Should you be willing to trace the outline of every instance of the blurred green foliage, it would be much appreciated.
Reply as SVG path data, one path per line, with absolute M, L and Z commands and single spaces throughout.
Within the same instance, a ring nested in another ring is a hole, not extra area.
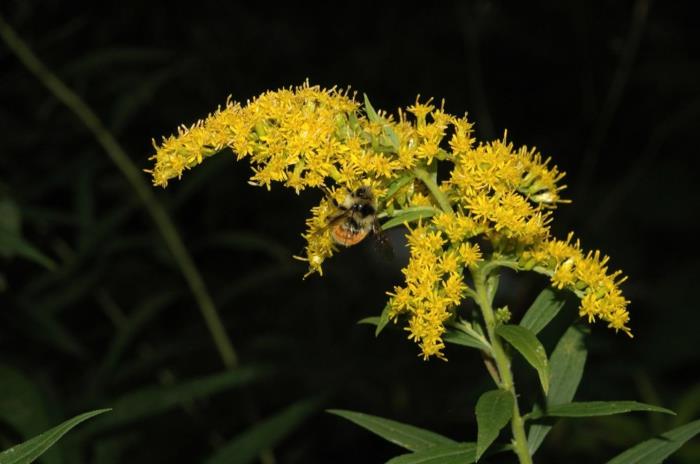
M 426 428 L 462 442 L 477 436 L 473 407 L 480 393 L 490 388 L 475 351 L 448 347 L 449 362 L 422 362 L 402 332 L 390 325 L 377 340 L 371 326 L 354 324 L 363 317 L 380 315 L 386 289 L 399 280 L 404 246 L 395 235 L 396 262 L 386 261 L 366 243 L 335 256 L 322 278 L 300 279 L 305 269 L 291 257 L 301 249 L 304 218 L 321 193 L 267 192 L 247 185 L 248 169 L 224 151 L 156 196 L 175 223 L 204 278 L 240 358 L 240 369 L 226 372 L 179 269 L 131 187 L 79 120 L 52 96 L 2 44 L 0 58 L 0 449 L 4 449 L 86 410 L 109 407 L 115 410 L 80 426 L 39 462 L 70 463 L 222 462 L 232 455 L 285 463 L 383 461 L 400 450 L 321 410 L 327 406 L 364 411 Z M 700 368 L 697 339 L 698 192 L 695 130 L 700 122 L 700 39 L 689 12 L 690 2 L 543 2 L 520 4 L 481 0 L 413 9 L 404 4 L 357 6 L 352 11 L 211 2 L 157 7 L 147 2 L 112 2 L 85 8 L 52 0 L 3 2 L 0 12 L 41 59 L 91 106 L 141 170 L 149 167 L 150 141 L 206 114 L 231 95 L 241 101 L 265 90 L 303 82 L 353 87 L 372 96 L 376 108 L 389 109 L 412 102 L 417 94 L 445 98 L 450 112 L 469 111 L 481 138 L 498 137 L 506 127 L 513 139 L 538 147 L 568 173 L 570 205 L 561 208 L 560 235 L 576 229 L 587 247 L 603 249 L 631 277 L 624 288 L 631 303 L 633 341 L 596 327 L 591 332 L 587 370 L 576 400 L 631 398 L 673 409 L 679 416 L 637 414 L 558 422 L 538 452 L 540 462 L 600 462 L 653 435 L 700 416 Z M 545 281 L 504 274 L 498 304 L 507 304 L 518 321 Z M 549 354 L 573 314 L 569 303 L 541 334 Z M 700 444 L 695 439 L 667 462 L 692 463 L 700 461 Z M 524 365 L 515 367 L 523 388 L 536 393 L 539 381 Z

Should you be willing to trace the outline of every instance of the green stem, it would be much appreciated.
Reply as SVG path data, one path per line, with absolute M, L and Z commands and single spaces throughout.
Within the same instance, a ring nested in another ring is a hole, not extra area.
M 484 320 L 493 351 L 493 356 L 500 379 L 498 387 L 512 393 L 514 399 L 511 423 L 514 450 L 521 464 L 532 464 L 532 459 L 529 453 L 523 418 L 520 413 L 511 368 L 510 360 L 500 340 L 495 334 L 496 322 L 492 304 L 497 285 L 497 278 L 492 277 L 485 268 L 489 266 L 488 262 L 481 267 L 472 271 L 476 296 L 475 300 L 480 307 Z
M 155 196 L 152 189 L 145 181 L 142 174 L 131 161 L 123 149 L 97 116 L 77 94 L 70 89 L 54 74 L 49 70 L 17 35 L 0 14 L 0 37 L 28 70 L 60 101 L 68 107 L 89 130 L 127 180 L 147 210 L 180 269 L 192 292 L 219 353 L 223 363 L 228 369 L 237 366 L 237 356 L 204 281 L 170 218 Z
M 450 213 L 453 211 L 449 201 L 444 193 L 439 188 L 430 175 L 425 169 L 419 168 L 415 168 L 413 171 L 415 177 L 422 181 L 426 186 L 437 202 L 441 209 L 445 212 Z

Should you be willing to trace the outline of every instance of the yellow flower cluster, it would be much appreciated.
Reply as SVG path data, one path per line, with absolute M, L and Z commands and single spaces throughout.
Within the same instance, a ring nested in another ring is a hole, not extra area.
M 296 88 L 266 92 L 243 106 L 229 100 L 225 106 L 189 127 L 181 126 L 177 135 L 164 138 L 160 145 L 156 144 L 155 167 L 151 171 L 154 185 L 165 187 L 170 179 L 180 178 L 183 172 L 201 163 L 203 159 L 229 147 L 239 160 L 249 156 L 254 172 L 250 183 L 270 188 L 272 181 L 282 182 L 298 192 L 307 187 L 319 187 L 326 184 L 329 177 L 338 185 L 349 188 L 360 186 L 360 179 L 372 179 L 374 184 L 392 179 L 397 172 L 414 167 L 422 160 L 432 161 L 445 132 L 454 119 L 430 105 L 416 104 L 408 110 L 418 114 L 431 113 L 433 120 L 429 124 L 424 121 L 417 126 L 406 121 L 404 112 L 397 123 L 390 118 L 378 115 L 372 120 L 360 112 L 358 103 L 345 92 L 305 84 Z
M 609 327 L 632 335 L 627 325 L 630 317 L 626 308 L 629 301 L 624 298 L 619 287 L 626 279 L 619 270 L 609 274 L 607 266 L 609 258 L 601 255 L 599 251 L 585 253 L 581 250 L 579 241 L 572 242 L 574 234 L 570 234 L 565 241 L 552 239 L 541 243 L 521 255 L 520 259 L 524 268 L 530 268 L 549 275 L 553 286 L 559 289 L 567 289 L 576 293 L 581 299 L 579 313 L 593 323 L 597 318 L 607 322 Z
M 286 89 L 265 93 L 243 106 L 229 100 L 225 106 L 189 128 L 181 127 L 177 135 L 166 138 L 156 149 L 156 164 L 152 172 L 155 185 L 166 186 L 170 179 L 181 176 L 184 170 L 201 163 L 204 158 L 227 148 L 232 149 L 238 159 L 249 157 L 254 171 L 251 182 L 257 185 L 264 185 L 269 189 L 271 182 L 278 181 L 299 191 L 306 186 L 319 186 L 324 184 L 326 175 L 337 177 L 335 162 L 349 151 L 349 147 L 357 143 L 353 134 L 345 134 L 346 143 L 340 143 L 341 130 L 347 122 L 343 120 L 345 114 L 358 110 L 358 104 L 344 93 L 334 90 L 321 90 L 306 84 L 296 89 Z M 351 170 L 355 167 L 348 164 L 347 168 Z
M 461 303 L 468 288 L 463 279 L 463 268 L 475 265 L 482 258 L 478 245 L 467 242 L 452 241 L 442 230 L 420 224 L 407 235 L 410 252 L 409 264 L 402 270 L 405 277 L 406 286 L 395 287 L 389 303 L 389 318 L 395 321 L 402 315 L 406 314 L 408 318 L 409 339 L 413 339 L 420 345 L 424 359 L 434 356 L 443 358 L 444 343 L 442 337 L 445 331 L 445 321 L 452 316 L 455 308 Z M 443 219 L 443 223 L 449 222 Z
M 475 145 L 472 123 L 465 117 L 452 116 L 429 101 L 416 103 L 393 116 L 374 110 L 366 99 L 362 106 L 348 92 L 305 85 L 267 92 L 243 105 L 229 101 L 225 106 L 189 128 L 181 127 L 177 135 L 166 138 L 156 148 L 153 183 L 162 186 L 221 150 L 230 148 L 238 159 L 249 158 L 253 171 L 249 183 L 270 189 L 272 182 L 280 182 L 298 192 L 309 187 L 319 187 L 327 194 L 311 212 L 304 237 L 307 243 L 303 260 L 309 262 L 309 273 L 322 273 L 322 263 L 337 250 L 328 223 L 342 212 L 336 207 L 360 186 L 370 187 L 383 217 L 395 218 L 407 213 L 407 223 L 422 218 L 407 236 L 411 259 L 403 272 L 406 283 L 390 292 L 389 315 L 392 320 L 407 318 L 409 337 L 419 343 L 424 357 L 443 357 L 445 324 L 470 291 L 464 279 L 464 270 L 495 259 L 549 275 L 553 286 L 574 291 L 581 299 L 580 313 L 591 321 L 606 320 L 611 328 L 629 333 L 627 302 L 620 292 L 620 272 L 608 273 L 608 258 L 596 253 L 584 253 L 577 242 L 553 239 L 549 226 L 553 208 L 566 201 L 560 198 L 562 173 L 533 149 L 515 147 L 505 139 Z M 447 162 L 451 168 L 444 181 L 438 182 L 436 162 Z M 418 208 L 430 213 L 423 216 L 409 215 Z
M 302 235 L 307 242 L 306 251 L 306 257 L 294 257 L 309 263 L 309 270 L 305 277 L 311 274 L 316 273 L 323 276 L 322 265 L 325 260 L 333 254 L 335 247 L 330 235 L 328 224 L 337 211 L 333 205 L 331 198 L 323 198 L 320 203 L 311 210 L 312 216 L 306 220 L 307 232 Z M 332 198 L 338 202 L 343 200 L 338 200 L 335 192 L 331 192 Z
M 516 151 L 506 140 L 483 144 L 461 152 L 453 158 L 455 164 L 448 182 L 450 199 L 468 214 L 468 215 L 487 236 L 499 252 L 517 251 L 526 246 L 531 246 L 547 238 L 549 231 L 548 225 L 550 213 L 544 208 L 552 208 L 563 201 L 558 194 L 562 187 L 556 184 L 563 176 L 555 167 L 547 168 L 548 160 L 543 162 L 539 154 L 524 147 Z

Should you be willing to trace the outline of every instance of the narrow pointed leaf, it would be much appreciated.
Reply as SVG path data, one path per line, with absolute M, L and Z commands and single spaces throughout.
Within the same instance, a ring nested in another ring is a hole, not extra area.
M 411 451 L 417 451 L 426 449 L 440 445 L 453 445 L 457 443 L 451 439 L 430 431 L 395 421 L 362 413 L 344 410 L 328 410 L 328 412 L 344 418 L 378 435 L 386 440 Z
M 50 270 L 57 268 L 55 262 L 46 256 L 17 233 L 1 228 L 0 229 L 0 255 L 11 256 L 17 255 L 41 265 Z
M 8 425 L 22 436 L 28 438 L 44 431 L 50 427 L 50 423 L 45 407 L 45 401 L 41 389 L 28 377 L 22 372 L 9 365 L 0 364 L 0 422 Z
M 378 325 L 380 321 L 380 317 L 378 316 L 369 316 L 358 321 L 357 324 L 364 324 L 377 326 Z
M 57 426 L 25 442 L 15 446 L 0 453 L 0 464 L 28 464 L 34 461 L 53 445 L 69 431 L 82 422 L 90 418 L 110 410 L 108 409 L 102 409 L 85 413 L 68 420 Z
M 38 341 L 72 356 L 83 358 L 87 357 L 87 350 L 81 343 L 78 338 L 71 333 L 68 328 L 53 315 L 42 311 L 34 310 L 29 309 L 22 317 L 22 325 L 26 325 L 27 329 L 33 329 L 30 333 L 31 337 L 35 337 Z
M 696 416 L 700 415 L 700 382 L 694 387 L 686 390 L 682 395 L 675 403 L 676 404 L 675 408 L 678 412 L 675 422 L 676 424 L 685 423 Z
M 479 459 L 498 436 L 500 431 L 510 420 L 512 416 L 514 400 L 513 396 L 509 391 L 499 389 L 487 392 L 481 395 L 476 406 L 476 416 L 478 429 L 476 455 L 475 460 Z
M 364 100 L 365 112 L 370 122 L 376 123 L 380 123 L 381 122 L 381 118 L 380 118 L 371 104 L 367 95 L 363 93 L 364 97 Z
M 251 367 L 243 367 L 183 382 L 173 386 L 151 386 L 134 391 L 121 397 L 113 403 L 113 413 L 92 425 L 86 431 L 91 433 L 156 415 L 178 407 L 185 402 L 207 397 L 226 390 L 246 385 L 259 379 L 269 373 L 265 370 Z
M 8 426 L 19 434 L 20 439 L 28 439 L 49 429 L 51 425 L 47 411 L 47 404 L 43 392 L 34 381 L 19 370 L 11 366 L 0 363 L 0 422 Z M 61 453 L 55 452 L 49 452 L 43 456 L 42 463 L 47 464 L 57 464 L 63 462 Z
M 588 329 L 582 326 L 575 325 L 568 328 L 557 344 L 550 358 L 550 373 L 549 390 L 546 400 L 547 405 L 552 406 L 571 402 L 582 378 L 587 356 L 587 350 L 584 342 Z M 539 447 L 552 426 L 548 424 L 534 424 L 529 428 L 528 445 L 531 456 L 535 453 Z
M 558 405 L 549 406 L 546 411 L 539 411 L 530 415 L 530 419 L 537 419 L 543 417 L 589 417 L 611 415 L 636 411 L 657 412 L 675 415 L 673 411 L 662 407 L 641 403 L 634 401 L 591 401 L 589 402 L 575 402 Z
M 290 406 L 274 416 L 256 424 L 220 448 L 215 454 L 205 461 L 205 464 L 244 464 L 254 462 L 263 450 L 274 448 L 288 435 L 295 430 L 312 414 L 317 410 L 320 404 L 320 400 L 314 398 L 301 401 Z
M 411 175 L 404 175 L 399 178 L 391 183 L 388 188 L 384 197 L 384 202 L 391 198 L 403 187 L 412 181 L 415 178 Z
M 401 455 L 389 460 L 386 464 L 469 464 L 475 462 L 475 457 L 476 445 L 473 443 L 456 443 L 451 445 L 440 445 L 412 453 Z
M 665 459 L 676 451 L 688 441 L 700 433 L 700 419 L 673 429 L 649 440 L 643 442 L 629 449 L 607 462 L 607 464 L 657 464 L 662 463 Z
M 560 339 L 550 357 L 550 387 L 547 397 L 547 405 L 551 406 L 567 403 L 572 401 L 582 378 L 587 356 L 587 350 L 584 341 L 589 329 L 583 326 L 571 326 Z
M 448 329 L 446 333 L 443 336 L 443 341 L 458 345 L 470 347 L 485 351 L 490 352 L 491 348 L 481 340 L 472 335 L 456 329 Z
M 400 146 L 400 141 L 398 136 L 391 126 L 386 125 L 382 128 L 384 132 L 388 138 L 394 151 L 398 153 Z
M 388 316 L 388 311 L 386 307 L 381 316 L 372 316 L 366 317 L 358 321 L 357 320 L 357 324 L 370 325 L 375 326 L 375 336 L 378 336 L 381 331 L 382 331 L 389 321 Z
M 535 335 L 530 330 L 520 326 L 512 325 L 502 325 L 496 328 L 496 333 L 511 344 L 516 350 L 520 352 L 530 365 L 536 369 L 544 392 L 547 394 L 549 387 L 549 369 L 546 351 Z
M 383 309 L 376 326 L 375 333 L 375 337 L 379 336 L 379 335 L 389 322 L 389 316 L 390 308 L 388 302 Z
M 5 194 L 7 193 L 3 191 L 3 195 L 0 198 L 0 229 L 14 233 L 21 233 L 22 215 L 16 202 Z M 0 245 L 0 253 L 2 249 Z
M 430 217 L 434 216 L 438 211 L 434 208 L 430 207 L 415 207 L 417 208 L 408 209 L 398 214 L 381 225 L 382 230 L 387 230 L 391 228 L 415 221 L 419 219 Z
M 160 312 L 166 308 L 180 296 L 180 292 L 176 291 L 170 291 L 161 293 L 149 298 L 141 304 L 137 306 L 126 322 L 124 326 L 120 327 L 98 369 L 96 376 L 98 381 L 106 377 L 117 365 L 122 356 L 126 351 L 133 339 L 149 324 L 154 321 Z
M 535 334 L 539 333 L 559 312 L 564 305 L 565 301 L 555 290 L 548 288 L 540 293 L 525 314 L 520 322 L 520 326 L 527 328 Z

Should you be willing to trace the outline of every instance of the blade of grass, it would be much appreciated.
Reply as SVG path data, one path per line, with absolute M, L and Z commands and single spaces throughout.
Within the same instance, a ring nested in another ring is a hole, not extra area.
M 134 338 L 152 321 L 157 317 L 160 312 L 175 301 L 180 294 L 178 291 L 168 291 L 154 296 L 148 299 L 138 306 L 135 309 L 129 316 L 124 327 L 119 330 L 111 342 L 107 353 L 102 360 L 95 376 L 98 379 L 104 379 L 110 377 L 122 356 Z
M 146 386 L 130 392 L 115 400 L 112 405 L 113 414 L 95 422 L 84 428 L 81 432 L 75 435 L 81 440 L 110 429 L 127 425 L 156 416 L 179 407 L 183 404 L 248 385 L 270 375 L 270 369 L 263 367 L 250 366 L 226 370 L 221 372 L 189 380 L 185 380 L 178 384 L 165 386 L 157 385 Z
M 281 263 L 288 263 L 292 253 L 282 245 L 273 239 L 260 234 L 241 230 L 229 230 L 213 234 L 205 237 L 194 245 L 195 249 L 204 248 L 217 248 L 228 249 L 238 251 L 257 252 L 265 254 Z
M 226 443 L 210 457 L 206 460 L 204 464 L 243 464 L 253 462 L 260 453 L 273 448 L 287 436 L 300 427 L 303 422 L 317 410 L 321 402 L 319 398 L 310 398 L 293 404 L 274 415 L 249 428 Z
M 44 65 L 27 45 L 14 33 L 14 31 L 0 14 L 0 37 L 28 70 L 60 101 L 65 104 L 92 133 L 98 142 L 125 177 L 143 204 L 171 252 L 194 296 L 224 365 L 229 368 L 237 366 L 237 356 L 204 281 L 168 214 L 158 201 L 153 191 L 145 181 L 141 173 L 129 158 L 124 150 L 98 117 L 84 101 Z
M 55 262 L 42 253 L 35 247 L 25 240 L 18 234 L 0 229 L 0 256 L 8 256 L 17 255 L 41 265 L 50 270 L 54 270 L 56 266 Z
M 407 424 L 377 416 L 353 411 L 336 409 L 331 409 L 326 412 L 343 418 L 375 434 L 388 441 L 411 451 L 419 451 L 440 445 L 452 445 L 457 443 L 454 440 L 431 431 Z
M 19 370 L 9 365 L 0 363 L 0 403 L 0 422 L 8 425 L 24 439 L 28 439 L 43 432 L 51 427 L 51 423 L 47 409 L 47 403 L 40 387 L 31 379 Z M 60 453 L 54 451 L 43 455 L 43 464 L 59 464 L 64 462 Z
M 83 345 L 78 338 L 73 335 L 66 327 L 51 314 L 45 314 L 39 311 L 33 311 L 31 307 L 19 301 L 19 307 L 23 310 L 15 315 L 11 324 L 12 330 L 17 330 L 23 333 L 33 341 L 72 356 L 84 359 L 87 355 L 87 350 Z
M 82 422 L 90 418 L 111 410 L 109 409 L 101 409 L 82 414 L 66 421 L 51 429 L 27 441 L 13 447 L 0 453 L 0 464 L 30 464 L 43 454 L 67 433 L 76 426 Z
M 614 75 L 609 88 L 595 127 L 592 133 L 589 146 L 583 154 L 579 177 L 576 183 L 579 187 L 578 198 L 585 199 L 584 191 L 590 187 L 605 139 L 614 121 L 615 116 L 621 104 L 626 87 L 632 72 L 633 66 L 639 50 L 651 6 L 652 0 L 637 0 L 633 7 L 630 28 Z

